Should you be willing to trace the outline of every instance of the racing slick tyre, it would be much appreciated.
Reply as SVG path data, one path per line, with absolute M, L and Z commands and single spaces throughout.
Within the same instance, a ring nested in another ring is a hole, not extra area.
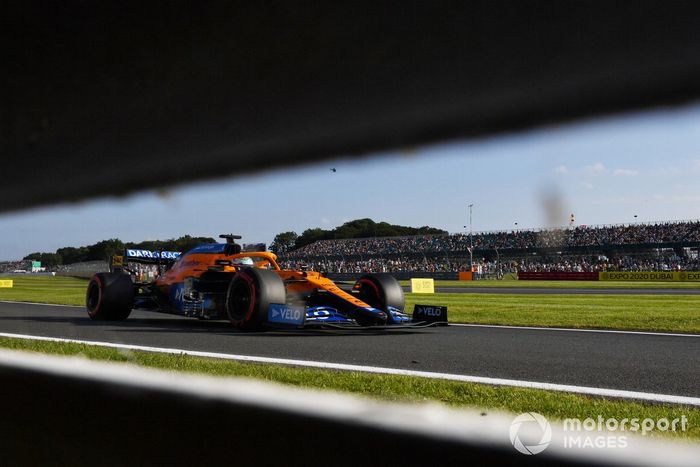
M 134 299 L 134 287 L 130 275 L 119 273 L 98 273 L 93 276 L 89 283 L 86 294 L 86 306 L 89 316 L 94 320 L 124 320 L 129 316 L 133 307 Z
M 282 280 L 274 271 L 255 268 L 246 268 L 238 271 L 231 281 L 228 290 L 226 300 L 226 311 L 231 324 L 236 328 L 250 330 L 262 327 L 267 320 L 267 315 L 270 304 L 286 304 L 286 289 Z
M 405 305 L 405 299 L 403 290 L 399 283 L 391 274 L 385 273 L 379 273 L 375 274 L 369 274 L 361 276 L 354 286 L 354 290 L 359 291 L 358 298 L 374 308 L 387 312 L 389 307 L 395 308 L 403 312 Z

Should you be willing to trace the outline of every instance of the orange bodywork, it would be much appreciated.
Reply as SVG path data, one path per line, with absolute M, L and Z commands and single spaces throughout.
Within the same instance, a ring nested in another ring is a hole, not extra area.
M 184 255 L 174 263 L 172 267 L 155 281 L 156 286 L 164 293 L 174 284 L 183 282 L 188 278 L 196 278 L 209 271 L 215 270 L 219 272 L 235 274 L 238 269 L 252 266 L 235 264 L 237 259 L 250 258 L 253 263 L 252 267 L 274 270 L 286 284 L 287 291 L 292 294 L 297 293 L 301 294 L 319 289 L 327 291 L 359 307 L 365 308 L 371 306 L 339 288 L 332 280 L 322 276 L 320 272 L 287 270 L 281 269 L 276 260 L 277 256 L 270 252 L 247 252 L 229 255 L 218 253 L 190 253 Z M 216 261 L 231 263 L 222 265 Z

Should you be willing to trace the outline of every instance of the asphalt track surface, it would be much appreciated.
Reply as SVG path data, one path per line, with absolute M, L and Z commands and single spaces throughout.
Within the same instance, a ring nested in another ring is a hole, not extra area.
M 658 289 L 628 288 L 565 288 L 511 287 L 435 287 L 435 292 L 440 293 L 462 293 L 497 294 L 520 294 L 525 295 L 536 294 L 555 295 L 559 294 L 586 295 L 700 295 L 700 289 L 695 288 L 679 289 L 662 288 Z M 410 292 L 410 287 L 404 287 L 404 292 Z
M 410 331 L 374 332 L 350 331 L 280 331 L 253 333 L 238 332 L 222 321 L 204 321 L 144 311 L 134 311 L 128 320 L 114 323 L 96 322 L 88 319 L 85 308 L 0 302 L 0 332 L 245 355 L 376 366 L 383 367 L 625 390 L 694 397 L 700 397 L 700 337 L 664 335 L 587 332 L 511 328 L 451 326 Z

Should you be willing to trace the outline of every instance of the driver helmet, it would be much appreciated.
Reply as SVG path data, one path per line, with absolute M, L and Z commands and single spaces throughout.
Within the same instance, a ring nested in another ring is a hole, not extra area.
M 237 265 L 249 266 L 253 266 L 254 264 L 253 260 L 249 257 L 238 257 L 240 258 L 235 258 L 232 262 Z

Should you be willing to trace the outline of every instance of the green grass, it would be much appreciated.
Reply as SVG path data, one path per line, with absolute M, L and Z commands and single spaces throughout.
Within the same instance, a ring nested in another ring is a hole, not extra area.
M 655 282 L 629 281 L 550 281 L 520 280 L 502 281 L 492 280 L 470 281 L 444 280 L 435 280 L 435 287 L 486 288 L 540 288 L 613 289 L 700 289 L 700 282 L 669 282 L 659 281 Z M 410 286 L 410 280 L 399 281 L 403 286 Z
M 239 376 L 253 378 L 295 386 L 347 392 L 392 401 L 420 403 L 430 401 L 443 403 L 451 406 L 477 408 L 487 412 L 491 410 L 507 411 L 516 414 L 532 411 L 538 412 L 553 420 L 562 420 L 566 418 L 597 418 L 598 414 L 605 418 L 662 418 L 673 419 L 686 415 L 690 429 L 685 432 L 659 432 L 650 434 L 700 441 L 700 409 L 682 406 L 664 405 L 591 397 L 572 394 L 530 389 L 504 387 L 402 376 L 335 371 L 200 358 L 182 355 L 136 352 L 77 344 L 45 342 L 16 339 L 0 338 L 0 347 L 69 356 L 79 355 L 90 359 L 129 363 L 146 367 L 223 377 Z
M 449 322 L 464 323 L 579 328 L 589 328 L 700 333 L 700 297 L 692 295 L 553 295 L 471 294 L 406 294 L 406 309 L 411 312 L 415 303 L 448 306 Z
M 88 282 L 86 279 L 80 279 L 71 277 L 18 275 L 10 277 L 0 277 L 3 280 L 10 279 L 14 281 L 13 288 L 0 288 L 0 300 L 20 301 L 69 305 L 83 305 L 85 302 L 85 295 Z
M 583 328 L 637 330 L 700 333 L 700 297 L 691 295 L 563 295 L 467 294 L 456 294 L 442 293 L 433 295 L 417 294 L 406 294 L 407 311 L 412 311 L 415 303 L 448 306 L 450 322 L 461 323 Z M 0 288 L 0 300 L 10 300 L 83 306 L 87 281 L 83 279 L 45 276 L 15 276 L 14 288 Z

